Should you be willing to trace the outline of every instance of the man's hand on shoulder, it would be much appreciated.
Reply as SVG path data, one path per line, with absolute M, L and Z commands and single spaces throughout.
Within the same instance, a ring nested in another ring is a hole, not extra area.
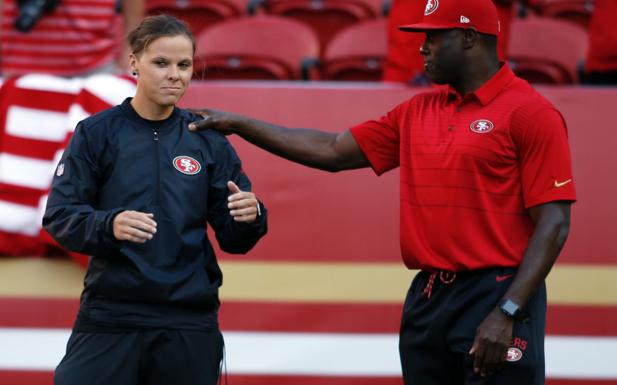
M 189 111 L 195 114 L 201 115 L 204 119 L 190 123 L 188 127 L 190 131 L 200 131 L 210 129 L 218 131 L 225 135 L 229 135 L 234 133 L 234 126 L 240 122 L 242 118 L 241 116 L 214 109 L 189 109 Z

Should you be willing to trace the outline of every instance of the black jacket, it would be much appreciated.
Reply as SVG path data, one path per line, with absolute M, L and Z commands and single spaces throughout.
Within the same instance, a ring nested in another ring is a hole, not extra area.
M 130 329 L 144 327 L 169 327 L 201 330 L 217 326 L 218 288 L 222 283 L 222 275 L 206 233 L 207 222 L 212 227 L 222 250 L 231 253 L 247 253 L 267 231 L 266 210 L 261 206 L 261 216 L 252 224 L 236 223 L 230 215 L 227 206 L 227 181 L 232 180 L 244 191 L 250 191 L 250 181 L 241 169 L 241 162 L 227 139 L 217 131 L 188 132 L 187 124 L 200 118 L 178 107 L 165 121 L 149 121 L 142 118 L 133 110 L 128 99 L 122 104 L 80 122 L 57 167 L 43 220 L 43 227 L 65 248 L 92 256 L 86 276 L 76 329 Z M 118 241 L 113 237 L 112 223 L 114 216 L 125 209 L 153 213 L 158 229 L 152 240 L 142 244 Z

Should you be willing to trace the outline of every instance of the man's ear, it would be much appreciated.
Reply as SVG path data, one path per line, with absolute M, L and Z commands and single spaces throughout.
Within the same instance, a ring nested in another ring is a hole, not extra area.
M 473 28 L 468 28 L 463 31 L 463 48 L 468 49 L 472 48 L 479 43 L 479 41 L 480 37 L 478 32 Z

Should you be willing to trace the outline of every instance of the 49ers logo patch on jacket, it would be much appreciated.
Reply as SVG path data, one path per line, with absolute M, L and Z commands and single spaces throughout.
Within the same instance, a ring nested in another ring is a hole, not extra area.
M 201 170 L 201 166 L 199 162 L 193 158 L 188 156 L 178 156 L 173 159 L 173 164 L 176 169 L 182 173 L 188 175 L 193 175 L 198 174 Z

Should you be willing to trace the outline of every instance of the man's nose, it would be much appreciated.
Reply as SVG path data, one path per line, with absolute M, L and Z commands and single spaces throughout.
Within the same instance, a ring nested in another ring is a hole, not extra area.
M 424 43 L 420 46 L 419 51 L 421 55 L 428 55 L 429 53 L 429 51 L 426 45 L 426 42 L 422 42 Z

